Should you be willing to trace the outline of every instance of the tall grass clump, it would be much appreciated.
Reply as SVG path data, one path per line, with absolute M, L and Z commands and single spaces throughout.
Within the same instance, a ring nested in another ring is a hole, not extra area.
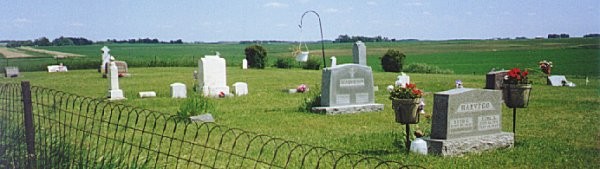
M 199 95 L 194 95 L 191 97 L 186 98 L 185 102 L 181 105 L 176 115 L 177 119 L 185 121 L 189 121 L 189 117 L 199 115 L 204 113 L 208 113 L 212 111 L 214 111 L 215 106 L 214 105 L 209 99 L 203 96 Z
M 404 68 L 404 72 L 411 73 L 417 73 L 436 74 L 451 74 L 455 73 L 451 70 L 449 69 L 442 69 L 437 66 L 433 65 L 429 65 L 424 63 L 413 63 L 408 65 L 407 66 L 405 70 Z
M 280 68 L 287 69 L 292 68 L 294 67 L 294 63 L 295 61 L 291 58 L 278 58 L 276 61 L 274 66 L 278 68 Z

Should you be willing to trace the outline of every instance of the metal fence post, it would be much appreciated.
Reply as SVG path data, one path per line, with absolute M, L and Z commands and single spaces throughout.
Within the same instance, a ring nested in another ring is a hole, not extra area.
M 23 101 L 24 120 L 25 130 L 25 136 L 27 147 L 27 163 L 26 165 L 28 169 L 35 168 L 36 161 L 34 145 L 35 129 L 34 131 L 33 121 L 32 106 L 30 82 L 28 81 L 22 81 L 21 84 L 21 88 L 22 88 L 21 92 Z

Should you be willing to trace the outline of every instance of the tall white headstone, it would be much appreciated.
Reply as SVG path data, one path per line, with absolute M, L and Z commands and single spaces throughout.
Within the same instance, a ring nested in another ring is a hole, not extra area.
M 404 88 L 407 83 L 410 83 L 410 77 L 403 72 L 401 72 L 401 75 L 397 76 L 397 81 L 395 83 L 396 86 Z
M 335 56 L 332 56 L 330 59 L 331 67 L 333 67 L 337 65 L 337 60 Z
M 225 59 L 219 57 L 219 55 L 205 55 L 205 57 L 199 60 L 198 81 L 198 86 L 202 91 L 204 96 L 218 97 L 220 93 L 228 95 L 230 90 L 226 83 L 226 63 Z
M 186 85 L 182 83 L 174 83 L 170 85 L 170 89 L 171 97 L 174 98 L 186 98 L 187 96 L 187 94 Z
M 242 62 L 242 69 L 248 69 L 248 64 L 247 59 L 243 59 Z
M 110 100 L 120 100 L 125 99 L 124 94 L 123 96 L 123 91 L 119 88 L 118 69 L 115 63 L 111 61 L 110 66 L 110 73 L 109 88 L 109 92 L 108 92 Z
M 360 41 L 357 41 L 353 46 L 353 60 L 355 64 L 359 64 L 362 65 L 367 66 L 367 60 L 366 47 L 364 43 Z
M 233 84 L 234 92 L 236 96 L 238 96 L 247 95 L 248 93 L 248 87 L 247 83 L 241 82 L 237 82 Z
M 101 49 L 103 53 L 102 56 L 101 72 L 106 70 L 106 65 L 110 62 L 111 56 L 109 53 L 110 49 L 106 46 L 105 46 Z

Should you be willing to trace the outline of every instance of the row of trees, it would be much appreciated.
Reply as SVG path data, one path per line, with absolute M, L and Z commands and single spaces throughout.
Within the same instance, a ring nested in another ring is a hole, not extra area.
M 43 37 L 33 40 L 15 40 L 1 41 L 7 43 L 7 47 L 31 46 L 59 46 L 82 45 L 89 45 L 94 44 L 94 42 L 85 38 L 81 37 L 65 37 L 61 36 L 61 37 L 55 39 L 51 41 L 47 38 Z M 183 41 L 181 39 L 173 40 L 166 42 L 160 41 L 154 37 L 154 39 L 146 38 L 142 39 L 140 38 L 138 39 L 120 40 L 112 39 L 108 39 L 104 42 L 100 41 L 95 43 L 145 43 L 150 44 L 154 43 L 173 44 L 183 44 Z
M 338 43 L 351 42 L 361 41 L 366 42 L 385 42 L 396 41 L 396 39 L 390 39 L 386 37 L 378 36 L 373 37 L 359 36 L 352 36 L 344 35 L 340 35 L 333 41 Z
M 30 46 L 57 46 L 78 45 L 88 45 L 93 44 L 93 41 L 80 37 L 64 37 L 60 37 L 55 39 L 51 41 L 48 38 L 44 37 L 39 38 L 32 41 L 33 40 L 15 41 L 8 41 L 6 46 L 9 47 Z
M 564 34 L 565 33 L 561 34 L 548 34 L 547 38 L 549 39 L 556 38 L 569 38 L 569 34 Z
M 183 42 L 181 39 L 173 40 L 168 41 L 170 42 L 159 41 L 158 39 L 154 38 L 155 39 L 146 38 L 142 39 L 140 38 L 138 39 L 119 40 L 113 39 L 107 39 L 106 42 L 111 43 L 137 43 L 152 44 L 156 44 L 160 43 L 164 44 L 168 43 L 169 44 L 183 44 Z

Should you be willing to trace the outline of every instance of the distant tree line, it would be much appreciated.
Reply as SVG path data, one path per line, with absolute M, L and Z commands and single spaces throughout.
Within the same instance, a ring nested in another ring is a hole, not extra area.
M 109 43 L 134 43 L 153 44 L 160 44 L 158 43 L 165 44 L 183 44 L 183 41 L 180 39 L 175 40 L 171 40 L 168 42 L 160 41 L 157 39 L 156 38 L 152 39 L 148 38 L 144 38 L 144 39 L 139 38 L 137 39 L 120 40 L 112 39 L 107 39 L 106 42 Z
M 590 38 L 595 37 L 595 38 L 600 37 L 600 34 L 587 34 L 582 37 L 586 38 Z
M 569 34 L 564 34 L 565 33 L 561 34 L 548 34 L 547 38 L 549 39 L 558 38 L 569 38 Z
M 390 39 L 386 37 L 378 36 L 373 37 L 359 36 L 352 36 L 344 35 L 340 35 L 333 41 L 338 43 L 351 42 L 361 41 L 366 42 L 385 42 L 396 41 L 396 39 Z
M 61 36 L 61 37 L 55 39 L 51 41 L 47 38 L 43 37 L 33 40 L 4 40 L 0 42 L 5 43 L 7 47 L 31 46 L 69 46 L 73 45 L 77 46 L 82 45 L 90 45 L 95 43 L 94 41 L 81 37 L 65 37 Z M 142 39 L 140 38 L 138 39 L 119 40 L 113 39 L 108 39 L 104 42 L 100 41 L 96 43 L 140 43 L 151 44 L 155 43 L 172 44 L 183 44 L 183 41 L 180 39 L 175 40 L 171 40 L 168 42 L 159 41 L 158 39 L 154 38 L 155 39 L 146 38 Z
M 58 46 L 79 45 L 89 45 L 94 43 L 94 42 L 85 38 L 79 37 L 64 37 L 60 37 L 55 39 L 51 41 L 48 38 L 44 37 L 39 38 L 32 41 L 33 40 L 29 40 L 17 41 L 19 40 L 11 41 L 7 41 L 7 47 L 31 46 Z

